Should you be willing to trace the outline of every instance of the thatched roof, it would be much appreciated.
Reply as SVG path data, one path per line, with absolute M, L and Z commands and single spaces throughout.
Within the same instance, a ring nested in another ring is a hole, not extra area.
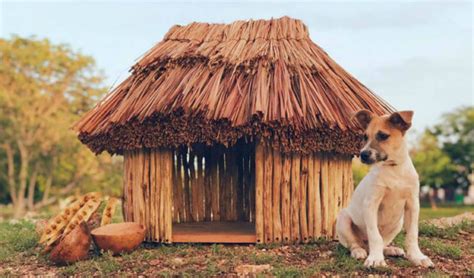
M 353 112 L 365 108 L 381 115 L 393 109 L 343 69 L 328 56 L 326 52 L 310 40 L 307 28 L 300 20 L 284 17 L 279 19 L 248 21 L 239 21 L 229 24 L 192 23 L 187 26 L 173 26 L 161 41 L 150 50 L 132 67 L 130 76 L 112 91 L 93 109 L 87 113 L 75 126 L 81 141 L 97 153 L 105 150 L 111 153 L 120 153 L 124 150 L 137 148 L 168 147 L 196 143 L 231 145 L 241 138 L 252 138 L 259 136 L 270 140 L 284 151 L 324 151 L 353 154 L 358 151 L 360 129 L 350 119 Z

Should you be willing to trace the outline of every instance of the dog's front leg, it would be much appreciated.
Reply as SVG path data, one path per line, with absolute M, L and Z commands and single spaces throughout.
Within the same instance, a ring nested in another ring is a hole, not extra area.
M 434 265 L 430 259 L 425 255 L 421 251 L 419 247 L 418 240 L 418 227 L 419 213 L 420 207 L 418 194 L 414 194 L 407 201 L 405 208 L 404 220 L 404 224 L 406 232 L 406 236 L 405 245 L 407 253 L 407 257 L 410 261 L 416 265 L 426 267 L 433 267 Z
M 378 223 L 378 210 L 381 202 L 384 196 L 385 190 L 383 187 L 376 187 L 373 193 L 369 196 L 367 196 L 364 202 L 364 216 L 369 246 L 369 255 L 363 264 L 367 267 L 371 267 L 386 266 L 383 253 L 384 245 L 383 239 L 379 231 L 377 223 Z

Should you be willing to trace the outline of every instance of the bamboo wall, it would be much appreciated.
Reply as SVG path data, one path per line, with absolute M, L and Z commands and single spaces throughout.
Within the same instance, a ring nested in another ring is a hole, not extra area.
M 174 165 L 174 194 L 173 223 L 212 221 L 245 221 L 252 222 L 254 215 L 254 201 L 255 196 L 253 186 L 252 175 L 254 164 L 253 145 L 240 143 L 228 149 L 222 146 L 208 147 L 196 144 L 193 148 L 183 147 L 176 151 Z
M 146 240 L 157 242 L 172 243 L 172 210 L 173 202 L 172 198 L 173 194 L 172 190 L 173 178 L 173 151 L 162 149 L 155 149 L 153 150 L 148 150 L 128 151 L 124 153 L 124 177 L 123 200 L 123 213 L 125 221 L 137 222 L 145 225 L 146 229 Z
M 315 154 L 303 156 L 298 154 L 284 155 L 263 144 L 246 144 L 242 141 L 231 148 L 220 146 L 210 148 L 198 144 L 192 148 L 184 147 L 174 150 L 157 149 L 151 150 L 129 151 L 124 153 L 124 169 L 123 210 L 125 221 L 132 221 L 144 224 L 147 228 L 146 240 L 157 242 L 172 243 L 172 223 L 212 221 L 238 221 L 255 222 L 258 243 L 282 242 L 287 243 L 307 242 L 320 237 L 335 237 L 334 225 L 338 211 L 347 205 L 353 190 L 351 163 L 351 157 L 346 155 Z
M 284 155 L 270 147 L 263 144 L 257 144 L 255 152 L 256 176 L 255 182 L 256 190 L 256 222 L 257 243 L 283 242 L 288 243 L 308 242 L 319 237 L 335 237 L 335 220 L 340 209 L 347 206 L 353 189 L 351 162 L 351 156 L 342 155 L 316 154 L 302 156 L 298 154 Z

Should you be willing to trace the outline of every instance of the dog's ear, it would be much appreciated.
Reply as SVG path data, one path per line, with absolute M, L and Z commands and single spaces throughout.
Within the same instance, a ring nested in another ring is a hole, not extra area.
M 373 117 L 373 113 L 372 112 L 368 110 L 362 109 L 355 113 L 352 118 L 354 119 L 365 129 L 367 128 Z
M 393 127 L 398 129 L 402 131 L 403 133 L 410 128 L 412 124 L 412 120 L 414 112 L 412 111 L 398 111 L 400 112 L 395 112 L 390 115 L 389 120 L 390 123 Z

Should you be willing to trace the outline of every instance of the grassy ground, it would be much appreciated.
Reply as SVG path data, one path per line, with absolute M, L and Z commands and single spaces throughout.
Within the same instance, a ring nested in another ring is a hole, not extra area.
M 445 217 L 449 217 L 461 214 L 465 212 L 474 212 L 474 206 L 454 205 L 438 205 L 438 208 L 434 210 L 429 207 L 422 206 L 420 213 L 420 219 L 423 220 L 435 218 Z
M 420 227 L 420 246 L 425 253 L 430 256 L 436 265 L 436 269 L 425 269 L 414 267 L 404 258 L 387 258 L 388 267 L 369 270 L 363 267 L 362 262 L 352 259 L 347 250 L 334 241 L 320 240 L 307 245 L 287 246 L 269 245 L 224 245 L 186 244 L 174 245 L 144 244 L 137 250 L 129 254 L 114 257 L 109 254 L 91 250 L 91 258 L 73 265 L 57 267 L 49 263 L 46 255 L 41 254 L 33 224 L 27 220 L 16 223 L 0 222 L 0 276 L 17 275 L 57 275 L 61 276 L 78 275 L 84 276 L 97 275 L 133 275 L 137 274 L 165 276 L 215 276 L 236 272 L 239 266 L 244 264 L 257 265 L 269 264 L 272 268 L 263 273 L 283 277 L 293 277 L 339 274 L 344 276 L 373 274 L 410 276 L 421 275 L 436 277 L 446 275 L 454 275 L 467 276 L 474 275 L 474 223 L 467 223 L 447 229 L 441 229 L 422 223 Z M 393 243 L 402 247 L 405 236 L 401 233 Z

